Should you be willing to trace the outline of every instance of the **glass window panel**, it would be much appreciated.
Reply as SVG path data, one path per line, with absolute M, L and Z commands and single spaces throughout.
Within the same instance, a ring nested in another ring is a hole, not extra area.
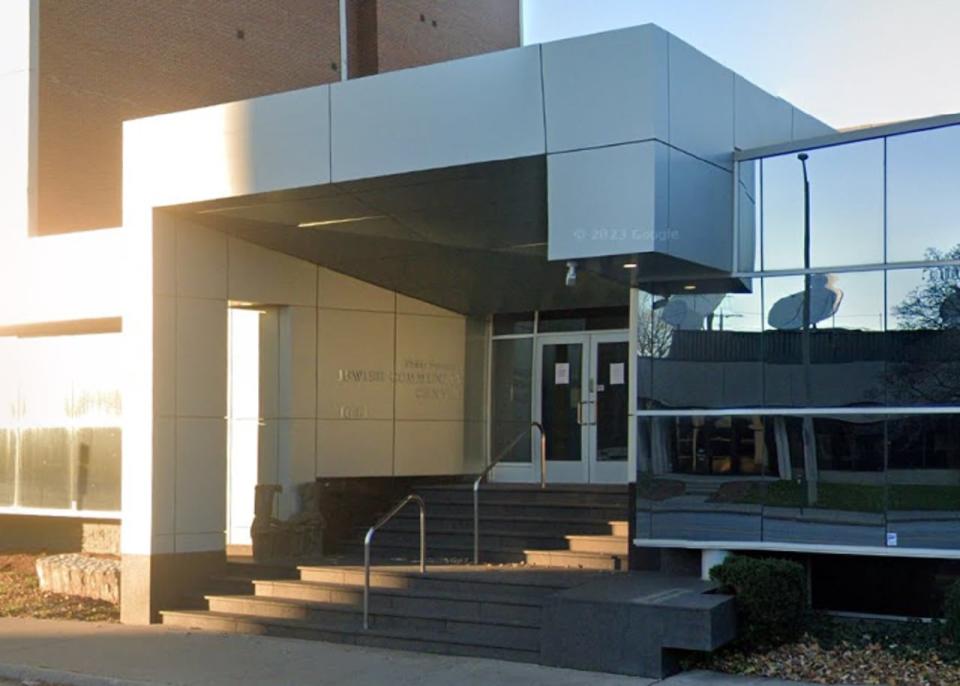
M 923 269 L 892 270 L 887 273 L 888 339 L 887 391 L 889 404 L 897 406 L 928 405 L 952 405 L 960 403 L 960 273 L 953 267 L 931 267 Z
M 116 334 L 40 338 L 0 339 L 0 367 L 6 382 L 0 392 L 0 505 L 14 504 L 26 507 L 66 509 L 76 506 L 102 510 L 120 510 L 120 464 L 121 368 L 117 363 L 121 338 Z
M 763 344 L 764 376 L 764 400 L 766 405 L 797 407 L 807 404 L 806 380 L 803 369 L 803 338 L 802 334 L 804 277 L 799 276 L 763 278 L 764 325 Z
M 26 507 L 67 509 L 71 507 L 71 433 L 65 428 L 44 427 L 46 428 L 26 428 L 21 431 L 20 505 Z
M 74 362 L 70 354 L 69 343 L 73 337 L 35 338 L 22 339 L 18 347 L 19 364 L 22 370 L 30 370 L 20 376 L 20 390 L 21 424 L 28 427 L 60 427 L 70 425 L 73 409 L 73 382 Z
M 79 509 L 86 510 L 116 511 L 120 510 L 121 472 L 121 430 L 117 428 L 83 428 L 77 431 L 77 505 Z
M 497 314 L 493 316 L 493 335 L 497 336 L 502 335 L 532 334 L 534 330 L 534 313 L 505 314 Z
M 538 321 L 538 331 L 542 333 L 594 330 L 604 330 L 625 329 L 628 325 L 629 313 L 627 307 L 602 307 L 571 310 L 540 311 Z
M 811 282 L 811 309 L 814 319 L 824 316 L 821 320 L 814 322 L 811 334 L 810 404 L 829 407 L 867 405 L 879 405 L 885 403 L 886 339 L 884 331 L 884 285 L 883 272 L 851 272 L 812 276 Z
M 810 190 L 811 267 L 880 263 L 883 259 L 884 152 L 882 139 L 807 151 Z M 804 190 L 802 165 L 795 152 L 789 154 L 763 160 L 763 265 L 765 270 L 802 268 L 804 264 Z
M 658 353 L 652 360 L 651 402 L 656 407 L 692 408 L 755 407 L 762 403 L 761 368 L 761 298 L 758 287 L 752 294 L 683 294 L 657 299 L 652 302 L 650 333 L 662 339 L 656 347 Z
M 77 424 L 117 425 L 122 413 L 121 401 L 122 367 L 115 362 L 121 355 L 121 334 L 103 334 L 67 337 L 59 339 L 65 346 L 57 353 L 70 363 L 69 374 L 73 382 L 72 399 L 72 417 Z
M 492 438 L 491 455 L 496 458 L 518 434 L 529 429 L 532 420 L 531 411 L 533 340 L 527 339 L 493 340 L 492 367 Z M 504 459 L 509 462 L 531 462 L 531 441 L 522 439 L 512 448 Z
M 581 421 L 581 389 L 583 376 L 583 345 L 579 343 L 545 343 L 542 347 L 541 382 L 542 421 L 547 443 L 547 461 L 581 461 L 583 428 Z
M 892 418 L 888 423 L 889 470 L 960 470 L 960 415 L 922 415 Z M 949 478 L 950 485 L 957 486 L 960 482 L 955 474 Z
M 16 468 L 16 445 L 17 435 L 15 429 L 0 427 L 0 506 L 14 505 Z
M 960 127 L 954 126 L 889 137 L 887 143 L 887 163 L 888 261 L 893 262 L 960 258 L 960 194 L 956 191 L 960 185 Z
M 17 339 L 0 337 L 0 506 L 12 505 L 14 501 L 16 470 L 16 449 L 18 418 L 19 366 L 17 356 Z
M 813 422 L 816 441 L 817 464 L 823 479 L 825 471 L 858 471 L 881 472 L 884 468 L 884 420 L 874 415 L 848 415 L 834 418 L 815 417 Z
M 653 305 L 660 299 L 649 293 L 637 291 L 637 302 L 637 406 L 639 410 L 656 408 L 653 395 L 652 364 L 654 359 L 669 353 L 673 329 L 658 317 L 654 317 Z
M 950 523 L 954 513 L 960 509 L 960 415 L 925 415 L 920 416 L 893 417 L 887 422 L 888 456 L 887 487 L 888 493 L 889 527 L 903 537 L 903 542 L 898 544 L 911 547 L 956 548 L 955 526 Z M 927 520 L 921 513 L 925 511 L 951 512 L 950 520 L 938 515 Z
M 759 190 L 760 190 L 759 173 L 760 163 L 757 159 L 739 163 L 740 185 L 738 203 L 738 270 L 746 272 L 761 271 L 760 207 Z
M 803 332 L 806 279 L 802 276 L 764 278 L 765 323 L 767 328 L 764 341 L 766 402 L 771 405 L 803 407 L 812 405 L 836 407 L 883 403 L 886 365 L 885 337 L 883 333 L 884 307 L 883 272 L 848 272 L 836 274 L 814 274 L 809 277 L 810 329 L 808 337 Z
M 712 416 L 677 417 L 673 422 L 673 432 L 667 443 L 672 449 L 669 459 L 671 471 L 675 473 L 732 476 L 768 476 L 778 474 L 776 442 L 768 443 L 768 432 L 772 432 L 775 421 L 774 417 Z
M 623 379 L 611 379 L 614 368 L 618 365 L 622 368 L 626 367 L 629 357 L 629 344 L 625 341 L 598 342 L 596 346 L 596 397 L 594 409 L 597 460 L 601 462 L 616 461 L 626 461 L 628 457 L 628 423 L 627 419 L 628 389 Z

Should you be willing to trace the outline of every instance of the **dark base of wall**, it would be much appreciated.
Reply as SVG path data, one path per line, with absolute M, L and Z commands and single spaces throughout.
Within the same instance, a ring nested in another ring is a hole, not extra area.
M 920 617 L 936 617 L 942 614 L 944 594 L 948 586 L 960 577 L 960 562 L 954 561 L 821 555 L 809 557 L 812 602 L 815 609 Z
M 673 575 L 699 577 L 701 572 L 701 554 L 699 550 L 660 548 L 639 548 L 631 545 L 631 569 L 639 571 L 654 571 Z
M 390 508 L 394 503 L 420 486 L 465 483 L 471 477 L 462 475 L 435 475 L 418 477 L 377 477 L 321 478 L 316 481 L 318 507 L 326 521 L 327 527 L 324 533 L 325 553 L 339 553 L 340 545 L 355 538 L 355 528 L 371 526 L 378 517 Z
M 224 551 L 205 551 L 205 552 L 141 555 L 126 554 L 122 556 L 121 611 L 121 621 L 126 624 L 146 624 L 159 622 L 161 610 L 183 607 L 185 597 L 203 588 L 211 577 L 224 575 L 226 567 L 226 556 Z
M 944 595 L 949 585 L 960 578 L 960 561 L 844 555 L 816 555 L 759 551 L 743 551 L 735 554 L 754 557 L 785 559 L 797 562 L 809 569 L 812 607 L 817 610 L 914 617 L 937 617 L 942 615 Z M 654 571 L 677 576 L 700 576 L 700 550 L 654 548 L 639 548 L 631 546 L 631 570 Z
M 119 554 L 120 534 L 120 522 L 116 520 L 83 519 L 79 518 L 14 515 L 0 515 L 0 550 L 12 552 L 45 552 L 49 553 L 82 552 L 102 554 Z

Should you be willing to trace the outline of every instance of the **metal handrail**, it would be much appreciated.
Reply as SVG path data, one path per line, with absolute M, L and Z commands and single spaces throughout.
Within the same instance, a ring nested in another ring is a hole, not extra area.
M 363 630 L 369 629 L 369 603 L 370 581 L 370 546 L 375 532 L 389 521 L 410 502 L 415 502 L 419 505 L 420 515 L 420 573 L 425 574 L 425 502 L 419 495 L 409 494 L 393 507 L 388 513 L 383 516 L 372 526 L 368 530 L 364 539 L 364 582 L 363 605 Z
M 501 462 L 512 449 L 526 436 L 528 431 L 534 428 L 538 429 L 540 434 L 540 461 L 541 465 L 540 476 L 540 482 L 541 488 L 545 488 L 546 482 L 546 435 L 541 422 L 531 422 L 530 426 L 525 428 L 513 439 L 494 457 L 483 471 L 478 475 L 473 484 L 473 509 L 474 521 L 473 544 L 473 560 L 475 565 L 479 563 L 479 487 L 491 470 Z

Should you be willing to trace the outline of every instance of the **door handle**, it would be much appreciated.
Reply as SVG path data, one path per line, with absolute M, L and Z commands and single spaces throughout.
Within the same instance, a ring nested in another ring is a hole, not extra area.
M 579 401 L 577 405 L 577 421 L 580 426 L 588 426 L 596 424 L 595 410 L 591 421 L 590 405 L 595 405 L 595 401 L 587 400 Z

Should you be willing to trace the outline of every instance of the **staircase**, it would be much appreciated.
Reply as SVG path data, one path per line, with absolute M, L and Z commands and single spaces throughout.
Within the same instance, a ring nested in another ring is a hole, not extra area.
M 266 635 L 445 654 L 451 654 L 529 662 L 540 661 L 541 617 L 545 601 L 552 595 L 598 577 L 604 572 L 524 568 L 477 568 L 454 566 L 429 566 L 424 576 L 413 566 L 376 567 L 371 575 L 370 630 L 362 629 L 363 568 L 358 566 L 301 566 L 299 579 L 254 581 L 254 595 L 209 595 L 207 610 L 182 610 L 162 612 L 164 625 L 233 633 Z
M 541 488 L 528 485 L 483 485 L 480 494 L 480 567 L 467 564 L 473 553 L 473 505 L 471 485 L 421 488 L 418 492 L 426 501 L 428 567 L 424 576 L 409 562 L 419 558 L 419 521 L 417 507 L 408 507 L 376 533 L 372 547 L 375 566 L 371 578 L 370 629 L 362 629 L 363 568 L 355 562 L 362 558 L 362 531 L 358 530 L 343 559 L 355 564 L 299 566 L 297 578 L 286 578 L 273 567 L 262 569 L 273 578 L 255 577 L 259 567 L 251 564 L 244 573 L 234 564 L 231 576 L 205 597 L 206 608 L 162 612 L 163 623 L 172 626 L 327 641 L 361 645 L 532 662 L 541 660 L 541 620 L 546 602 L 560 593 L 627 568 L 626 487 L 587 486 Z
M 615 571 L 627 568 L 628 537 L 626 517 L 628 505 L 626 487 L 589 485 L 540 487 L 526 484 L 483 484 L 480 491 L 480 563 L 524 563 L 530 565 Z M 473 503 L 472 484 L 420 488 L 417 492 L 425 499 L 427 511 L 427 550 L 429 558 L 447 562 L 471 562 L 473 554 Z M 373 559 L 377 562 L 413 561 L 419 558 L 419 515 L 416 507 L 409 507 L 376 533 L 373 546 Z M 345 546 L 345 552 L 361 556 L 364 530 L 356 530 L 353 542 Z

